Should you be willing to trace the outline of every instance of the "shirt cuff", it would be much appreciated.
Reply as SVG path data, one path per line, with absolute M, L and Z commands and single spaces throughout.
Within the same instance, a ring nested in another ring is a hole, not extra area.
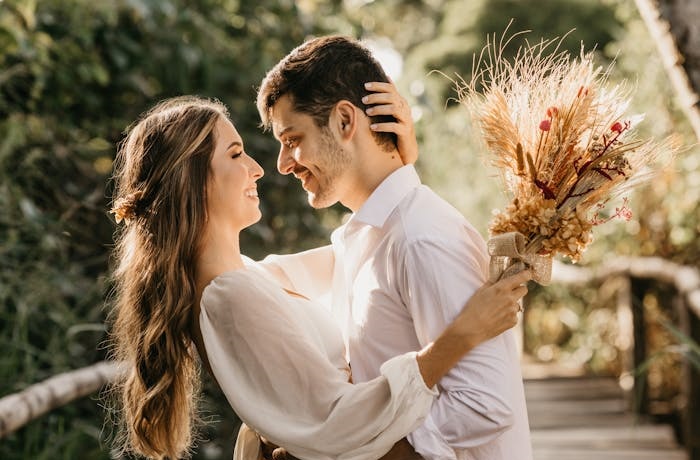
M 410 388 L 424 401 L 429 401 L 430 406 L 433 400 L 439 393 L 434 385 L 433 389 L 427 386 L 420 372 L 417 361 L 417 352 L 413 351 L 395 357 L 390 359 L 381 365 L 380 372 L 388 380 L 392 393 L 400 391 L 403 388 Z
M 456 452 L 447 444 L 435 423 L 431 414 L 429 414 L 424 421 L 423 424 L 407 436 L 407 440 L 413 447 L 415 451 L 427 460 L 456 460 Z

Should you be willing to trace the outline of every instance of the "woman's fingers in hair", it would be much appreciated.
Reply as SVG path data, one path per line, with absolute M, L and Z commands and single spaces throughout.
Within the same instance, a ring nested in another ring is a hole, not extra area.
M 366 105 L 371 106 L 366 109 L 366 113 L 371 116 L 380 115 L 391 115 L 401 121 L 407 120 L 411 115 L 409 106 L 405 99 L 401 96 L 396 88 L 392 83 L 378 82 L 370 82 L 364 85 L 369 90 L 374 92 L 363 97 L 362 101 Z
M 371 93 L 367 95 L 362 98 L 362 102 L 367 105 L 376 106 L 380 104 L 400 104 L 403 98 L 395 90 L 390 93 L 381 92 L 377 93 Z
M 365 83 L 365 88 L 370 91 L 378 92 L 389 93 L 395 90 L 395 85 L 391 82 L 382 82 L 374 81 Z
M 386 115 L 390 115 L 395 117 L 400 121 L 406 120 L 406 117 L 410 117 L 410 113 L 404 113 L 404 109 L 400 107 L 397 107 L 393 104 L 389 104 L 385 105 L 377 105 L 369 108 L 365 111 L 369 116 Z
M 392 122 L 386 122 L 384 123 L 375 123 L 370 125 L 370 129 L 374 131 L 385 132 L 392 132 L 398 135 L 402 135 L 408 133 L 406 126 L 400 123 Z

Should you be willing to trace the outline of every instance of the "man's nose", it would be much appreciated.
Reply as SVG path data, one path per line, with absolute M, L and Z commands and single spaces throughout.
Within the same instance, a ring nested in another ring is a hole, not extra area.
M 286 148 L 286 146 L 282 146 L 279 152 L 277 162 L 277 169 L 281 174 L 286 175 L 292 173 L 296 163 L 291 153 L 290 149 Z

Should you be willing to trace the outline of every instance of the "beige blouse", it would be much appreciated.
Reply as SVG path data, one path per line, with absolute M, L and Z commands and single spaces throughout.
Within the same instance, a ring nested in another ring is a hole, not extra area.
M 394 443 L 415 429 L 426 416 L 437 392 L 427 388 L 419 372 L 414 352 L 398 356 L 384 363 L 379 377 L 360 384 L 349 384 L 350 373 L 340 332 L 330 315 L 321 306 L 306 299 L 292 296 L 253 267 L 224 273 L 214 279 L 204 290 L 201 303 L 200 326 L 206 351 L 213 373 L 232 407 L 244 423 L 274 443 L 284 447 L 294 456 L 304 459 L 376 459 L 386 453 Z

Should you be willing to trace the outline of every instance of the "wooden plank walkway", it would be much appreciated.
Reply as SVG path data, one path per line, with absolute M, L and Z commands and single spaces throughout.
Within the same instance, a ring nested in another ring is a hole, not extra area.
M 525 379 L 525 387 L 535 460 L 688 460 L 685 451 L 677 444 L 672 428 L 667 425 L 649 424 L 637 419 L 629 409 L 629 404 L 615 379 L 588 377 L 552 377 L 543 379 Z

